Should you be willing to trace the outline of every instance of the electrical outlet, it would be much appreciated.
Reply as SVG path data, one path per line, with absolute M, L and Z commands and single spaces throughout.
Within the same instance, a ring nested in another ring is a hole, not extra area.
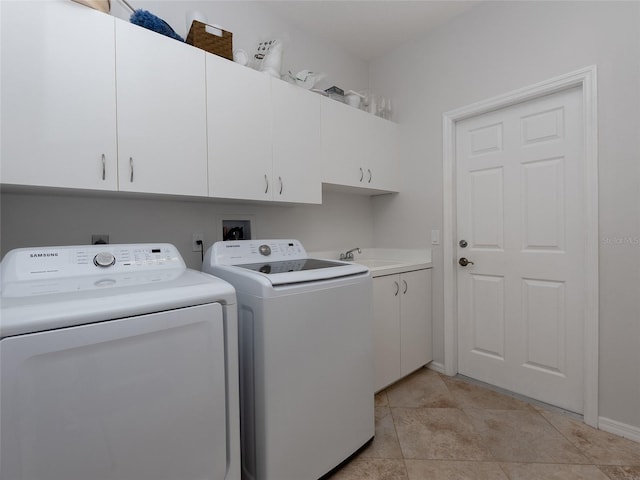
M 203 248 L 204 250 L 204 234 L 201 232 L 197 232 L 192 234 L 192 251 L 195 252 L 200 252 Z M 199 246 L 198 241 L 202 242 Z
M 92 234 L 91 239 L 91 243 L 92 245 L 103 244 L 109 244 L 109 235 L 107 234 Z
M 440 243 L 440 231 L 436 229 L 435 229 L 431 231 L 431 241 L 432 245 L 439 245 Z

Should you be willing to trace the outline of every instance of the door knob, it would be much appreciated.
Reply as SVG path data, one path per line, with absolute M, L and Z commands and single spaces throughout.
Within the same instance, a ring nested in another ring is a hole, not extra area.
M 474 265 L 474 262 L 467 259 L 463 257 L 461 257 L 458 263 L 463 267 L 468 265 L 469 264 Z

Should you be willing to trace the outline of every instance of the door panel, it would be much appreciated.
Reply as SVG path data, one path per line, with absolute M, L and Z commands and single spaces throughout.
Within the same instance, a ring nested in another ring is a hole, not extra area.
M 565 213 L 564 202 L 564 157 L 557 157 L 523 164 L 522 175 L 523 201 L 522 224 L 523 250 L 531 249 L 564 250 Z
M 504 360 L 505 319 L 504 312 L 505 305 L 504 294 L 504 278 L 499 276 L 485 275 L 471 275 L 472 282 L 471 287 L 471 324 L 473 331 L 473 351 L 480 354 L 487 355 L 499 360 Z
M 503 207 L 504 203 L 503 196 L 503 168 L 491 168 L 486 170 L 470 171 L 472 207 L 471 216 L 472 221 L 471 244 L 475 248 L 503 249 L 503 220 L 504 216 Z
M 565 337 L 566 321 L 564 283 L 529 279 L 523 279 L 523 320 L 525 331 L 524 341 L 525 345 L 525 357 L 523 365 L 530 368 L 542 369 L 553 373 L 562 374 L 565 370 Z
M 583 337 L 585 256 L 584 179 L 581 115 L 581 89 L 574 88 L 460 121 L 456 126 L 457 222 L 458 240 L 467 239 L 468 248 L 458 248 L 458 256 L 468 258 L 472 263 L 458 268 L 459 373 L 577 412 L 582 412 L 583 372 Z
M 503 149 L 503 123 L 497 123 L 499 124 L 483 126 L 469 131 L 470 149 L 470 155 L 475 156 L 500 151 Z

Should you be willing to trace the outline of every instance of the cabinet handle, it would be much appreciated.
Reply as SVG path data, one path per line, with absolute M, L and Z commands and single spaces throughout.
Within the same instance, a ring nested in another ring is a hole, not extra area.
M 130 182 L 132 183 L 134 180 L 134 174 L 133 159 L 134 158 L 130 157 Z
M 364 177 L 364 172 L 363 168 L 360 167 L 360 175 L 361 173 L 360 180 L 358 181 L 362 182 Z
M 408 285 L 406 281 L 407 280 L 403 280 L 404 288 L 403 294 L 406 294 L 408 289 Z
M 104 152 L 101 157 L 102 167 L 102 180 L 104 181 L 106 178 L 106 158 Z
M 279 175 L 278 180 L 279 178 L 280 187 L 279 194 L 282 195 L 283 189 L 283 182 L 281 177 Z
M 399 293 L 400 287 L 398 282 L 394 281 L 395 287 L 396 285 L 396 290 L 394 294 L 394 296 L 397 296 Z
M 269 182 L 268 177 L 266 174 L 264 175 L 266 187 L 264 193 L 267 194 L 269 189 Z
M 369 175 L 368 183 L 370 184 L 372 180 L 372 173 L 370 169 L 367 170 Z

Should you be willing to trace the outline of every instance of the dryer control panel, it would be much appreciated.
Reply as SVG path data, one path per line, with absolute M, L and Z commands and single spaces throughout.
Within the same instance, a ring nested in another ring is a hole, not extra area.
M 111 274 L 153 272 L 175 269 L 184 270 L 186 266 L 176 247 L 169 244 L 110 244 L 104 245 L 23 248 L 9 251 L 2 262 L 2 284 L 45 279 L 55 279 L 99 275 L 107 272 Z

